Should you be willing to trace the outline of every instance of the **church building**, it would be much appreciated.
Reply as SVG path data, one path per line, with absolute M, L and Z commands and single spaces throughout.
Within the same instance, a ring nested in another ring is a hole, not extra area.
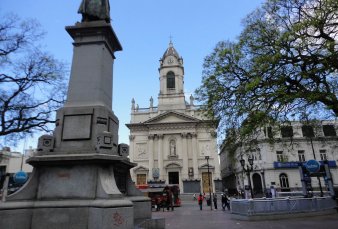
M 183 61 L 171 42 L 160 60 L 159 74 L 160 88 L 158 98 L 158 107 L 154 106 L 152 96 L 148 108 L 140 108 L 132 98 L 131 115 L 131 121 L 127 126 L 130 130 L 130 160 L 138 165 L 131 170 L 131 176 L 136 185 L 154 184 L 179 185 L 181 193 L 192 193 L 209 192 L 209 182 L 211 192 L 215 192 L 222 191 L 216 139 L 216 129 L 211 120 L 206 119 L 202 113 L 199 106 L 194 105 L 194 99 L 192 95 L 186 103 L 184 91 L 184 70 Z

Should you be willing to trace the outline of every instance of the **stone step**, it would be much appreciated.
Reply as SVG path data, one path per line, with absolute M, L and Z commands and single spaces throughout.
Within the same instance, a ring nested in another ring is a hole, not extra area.
M 137 224 L 136 222 L 135 224 L 135 229 L 165 229 L 165 218 L 156 218 L 154 217 L 150 219 L 147 219 Z

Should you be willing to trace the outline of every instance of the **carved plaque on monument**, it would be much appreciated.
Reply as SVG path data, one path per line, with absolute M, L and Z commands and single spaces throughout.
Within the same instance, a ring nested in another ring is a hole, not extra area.
M 64 123 L 62 135 L 62 139 L 65 140 L 73 140 L 90 139 L 91 137 L 91 125 L 92 115 L 88 114 L 84 115 L 72 115 L 64 116 Z

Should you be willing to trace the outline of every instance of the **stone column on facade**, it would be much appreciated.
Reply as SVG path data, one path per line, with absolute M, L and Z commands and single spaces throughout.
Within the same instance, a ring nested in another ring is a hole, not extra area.
M 183 164 L 182 175 L 182 179 L 188 179 L 188 162 L 187 145 L 187 133 L 181 133 L 182 141 L 182 156 Z
M 129 135 L 130 144 L 129 148 L 130 146 L 129 151 L 129 155 L 130 161 L 134 161 L 134 155 L 135 151 L 134 142 L 135 136 L 133 135 Z M 131 177 L 134 182 L 136 182 L 136 177 L 134 172 L 131 172 Z M 133 171 L 133 170 L 134 169 L 130 170 Z
M 131 161 L 134 161 L 134 140 L 135 136 L 131 135 L 129 135 L 130 145 L 130 152 L 129 157 Z
M 214 144 L 211 144 L 215 146 L 215 148 L 213 148 L 213 152 L 212 150 L 213 155 L 212 157 L 214 158 L 213 161 L 215 169 L 214 170 L 214 175 L 213 179 L 215 180 L 216 179 L 221 179 L 220 172 L 220 165 L 218 160 L 217 145 L 216 139 L 217 137 L 217 133 L 215 132 L 211 132 L 211 138 L 213 143 L 214 141 Z
M 162 180 L 164 179 L 164 175 L 163 160 L 163 141 L 162 141 L 164 136 L 162 135 L 164 134 L 159 134 L 158 136 L 157 134 L 158 140 L 158 165 L 160 174 L 159 179 Z
M 198 163 L 197 146 L 197 135 L 196 133 L 192 133 L 192 149 L 193 165 L 194 175 L 194 179 L 197 179 L 199 174 L 198 171 Z
M 149 142 L 148 140 L 148 153 L 149 165 L 148 163 L 149 169 L 149 173 L 148 178 L 149 180 L 153 180 L 153 176 L 152 172 L 154 163 L 153 150 L 153 145 L 154 135 L 149 135 L 148 138 Z

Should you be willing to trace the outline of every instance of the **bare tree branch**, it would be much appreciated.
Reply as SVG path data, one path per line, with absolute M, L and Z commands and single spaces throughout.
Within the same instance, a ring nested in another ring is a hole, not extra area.
M 63 104 L 65 96 L 65 82 L 64 78 L 66 71 L 65 65 L 57 60 L 49 54 L 41 50 L 38 42 L 45 33 L 41 30 L 38 23 L 33 20 L 20 20 L 16 15 L 8 15 L 0 24 L 0 128 L 0 136 L 4 139 L 8 140 L 7 144 L 11 144 L 29 134 L 39 131 L 45 131 L 49 129 L 48 125 L 54 122 L 54 111 Z

